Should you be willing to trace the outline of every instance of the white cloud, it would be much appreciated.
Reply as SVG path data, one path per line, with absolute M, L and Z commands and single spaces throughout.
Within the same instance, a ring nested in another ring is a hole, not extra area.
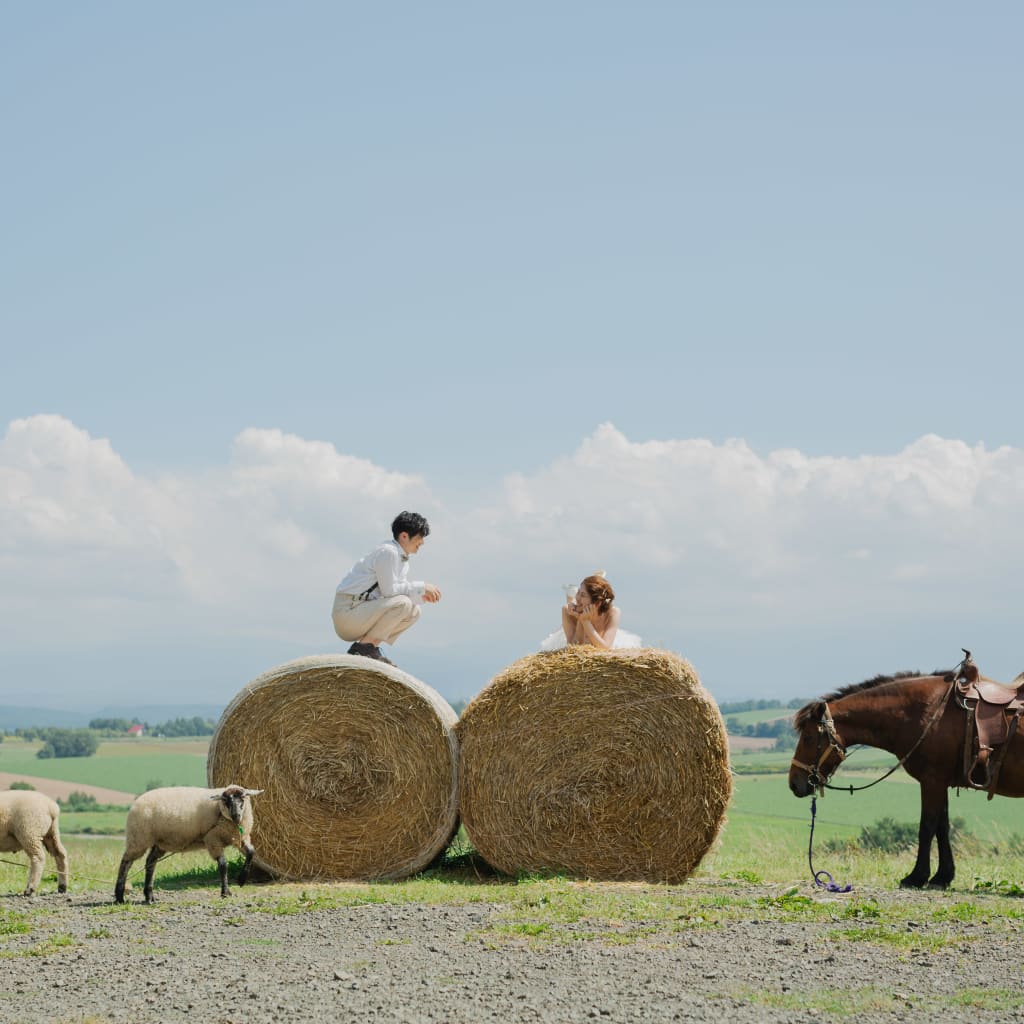
M 997 605 L 1014 588 L 1024 549 L 1015 521 L 1024 493 L 1024 451 L 1005 447 L 993 450 L 927 435 L 895 454 L 852 458 L 813 457 L 788 449 L 761 456 L 740 440 L 718 445 L 702 440 L 631 442 L 611 424 L 603 424 L 572 453 L 532 476 L 510 474 L 502 490 L 475 519 L 475 535 L 499 554 L 499 569 L 545 582 L 552 593 L 567 573 L 607 568 L 610 578 L 627 580 L 640 606 L 636 611 L 664 635 L 673 629 L 671 614 L 720 618 L 719 626 L 743 631 L 743 616 L 750 612 L 788 622 L 839 622 L 850 612 L 928 613 L 970 593 L 976 608 Z
M 1006 447 L 993 450 L 928 435 L 890 456 L 812 457 L 791 449 L 759 454 L 739 439 L 720 444 L 698 439 L 632 442 L 609 423 L 599 427 L 573 451 L 533 474 L 511 473 L 493 490 L 480 489 L 442 506 L 424 480 L 278 430 L 245 429 L 224 462 L 199 472 L 147 476 L 133 471 L 111 446 L 57 415 L 12 421 L 0 447 L 0 630 L 10 646 L 113 644 L 130 629 L 136 638 L 218 636 L 228 641 L 272 632 L 300 654 L 335 643 L 328 619 L 331 590 L 350 563 L 383 535 L 394 512 L 409 506 L 430 515 L 435 531 L 414 566 L 444 589 L 445 599 L 417 630 L 416 645 L 526 653 L 556 624 L 561 585 L 603 567 L 621 593 L 627 627 L 681 650 L 698 630 L 732 631 L 738 644 L 754 625 L 842 624 L 849 618 L 923 617 L 966 601 L 975 617 L 1018 600 L 1017 574 L 1024 551 L 1016 520 L 1024 498 L 1024 450 Z
M 130 624 L 173 633 L 183 620 L 230 632 L 295 628 L 318 586 L 321 603 L 360 545 L 374 541 L 401 505 L 436 506 L 421 478 L 384 470 L 368 461 L 340 453 L 327 443 L 307 441 L 277 430 L 245 430 L 237 439 L 229 462 L 203 472 L 147 477 L 133 473 L 105 439 L 95 439 L 61 416 L 37 416 L 12 422 L 0 444 L 0 556 L 3 568 L 0 603 L 5 612 L 2 628 L 12 643 L 48 634 L 51 641 L 109 638 Z

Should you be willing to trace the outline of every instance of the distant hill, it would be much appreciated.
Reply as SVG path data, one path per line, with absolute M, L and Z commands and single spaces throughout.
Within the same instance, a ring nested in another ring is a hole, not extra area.
M 193 704 L 170 705 L 109 705 L 93 712 L 66 711 L 53 709 L 0 705 L 0 731 L 11 731 L 18 728 L 49 726 L 67 728 L 86 727 L 90 721 L 96 718 L 137 718 L 152 725 L 179 718 L 199 717 L 218 721 L 224 709 L 219 705 Z
M 5 705 L 0 705 L 0 730 L 9 731 L 19 728 L 28 727 L 49 726 L 65 728 L 85 727 L 93 716 L 82 712 L 78 712 Z
M 152 705 L 135 706 L 128 704 L 109 705 L 87 716 L 86 723 L 93 718 L 110 717 L 123 717 L 129 719 L 137 718 L 152 725 L 174 719 L 198 717 L 218 721 L 224 709 L 224 705 L 192 704 Z

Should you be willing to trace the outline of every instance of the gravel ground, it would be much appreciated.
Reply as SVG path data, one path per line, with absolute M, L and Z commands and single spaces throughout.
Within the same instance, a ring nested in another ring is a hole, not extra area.
M 93 895 L 0 897 L 0 920 L 9 922 L 0 939 L 0 1020 L 7 1022 L 208 1022 L 212 1024 L 265 1024 L 296 1021 L 476 1022 L 481 1021 L 661 1021 L 800 1022 L 851 1018 L 863 1023 L 926 1020 L 986 1022 L 1024 1020 L 1019 923 L 1004 916 L 987 922 L 985 906 L 965 920 L 941 918 L 941 909 L 965 898 L 938 893 L 860 892 L 855 898 L 872 900 L 899 915 L 899 923 L 886 926 L 916 936 L 909 944 L 836 939 L 845 897 L 814 897 L 834 905 L 822 921 L 777 920 L 756 910 L 758 888 L 738 884 L 725 890 L 750 895 L 751 911 L 740 920 L 709 921 L 601 921 L 602 936 L 582 934 L 579 926 L 550 926 L 541 938 L 508 930 L 507 889 L 495 888 L 494 901 L 463 904 L 366 904 L 280 914 L 266 911 L 277 886 L 248 887 L 224 901 L 207 889 L 160 892 L 158 905 L 117 907 Z M 692 883 L 675 891 L 690 898 L 703 891 Z M 9 927 L 17 919 L 31 922 L 25 933 Z M 993 901 L 988 908 L 997 915 L 1005 902 Z

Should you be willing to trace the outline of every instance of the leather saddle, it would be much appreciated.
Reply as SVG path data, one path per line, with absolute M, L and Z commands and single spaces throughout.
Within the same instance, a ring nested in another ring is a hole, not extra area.
M 1024 714 L 1024 673 L 1018 676 L 1009 686 L 982 676 L 970 653 L 965 651 L 966 657 L 954 675 L 957 701 L 966 713 L 962 785 L 972 789 L 987 790 L 989 800 L 995 795 L 999 772 L 1010 744 Z

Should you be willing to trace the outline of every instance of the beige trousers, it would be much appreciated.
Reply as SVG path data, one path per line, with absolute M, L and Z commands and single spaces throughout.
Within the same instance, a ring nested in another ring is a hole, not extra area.
M 332 614 L 335 631 L 340 638 L 347 641 L 356 641 L 369 635 L 383 643 L 393 644 L 399 636 L 419 619 L 422 610 L 409 597 L 402 595 L 366 601 L 361 601 L 349 595 L 336 593 Z

